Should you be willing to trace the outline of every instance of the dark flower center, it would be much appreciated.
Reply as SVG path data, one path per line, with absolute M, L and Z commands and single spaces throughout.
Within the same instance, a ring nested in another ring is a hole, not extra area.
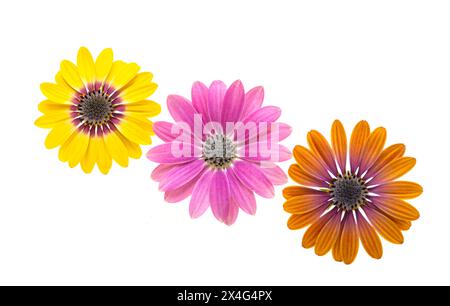
M 355 210 L 359 208 L 365 204 L 368 193 L 366 182 L 361 178 L 349 172 L 348 171 L 345 175 L 340 175 L 333 180 L 330 185 L 330 195 L 331 195 L 333 204 L 339 208 L 343 209 L 347 211 Z
M 208 165 L 213 168 L 218 169 L 223 169 L 228 168 L 236 157 L 237 151 L 236 146 L 232 140 L 221 134 L 215 134 L 217 135 L 212 135 L 207 138 L 203 145 L 203 158 Z
M 96 125 L 103 124 L 109 121 L 112 115 L 113 109 L 112 103 L 110 97 L 106 93 L 101 90 L 89 92 L 88 93 L 80 97 L 80 102 L 78 108 L 79 113 L 83 121 L 88 124 L 92 125 Z

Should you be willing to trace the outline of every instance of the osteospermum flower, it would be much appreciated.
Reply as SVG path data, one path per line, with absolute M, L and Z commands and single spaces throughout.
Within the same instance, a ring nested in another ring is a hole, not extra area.
M 168 97 L 167 104 L 170 113 L 175 120 L 175 124 L 167 122 L 155 122 L 154 132 L 166 143 L 151 149 L 147 155 L 149 159 L 160 164 L 152 173 L 152 178 L 159 182 L 160 191 L 165 192 L 165 200 L 169 202 L 178 202 L 192 195 L 189 206 L 189 211 L 192 218 L 200 217 L 210 207 L 215 217 L 229 226 L 234 223 L 238 215 L 239 208 L 249 214 L 255 214 L 256 206 L 255 193 L 265 198 L 274 197 L 274 185 L 280 185 L 287 182 L 287 176 L 274 162 L 285 161 L 291 157 L 289 150 L 277 143 L 290 135 L 291 129 L 288 125 L 276 122 L 282 112 L 278 107 L 270 106 L 262 107 L 264 92 L 262 87 L 257 87 L 245 93 L 241 81 L 234 82 L 228 89 L 222 81 L 214 81 L 209 88 L 197 81 L 192 88 L 192 102 L 180 96 L 173 95 Z M 182 155 L 177 152 L 181 144 L 184 148 Z M 265 148 L 271 148 L 265 153 Z
M 150 135 L 153 135 L 152 122 L 147 119 L 160 113 L 160 107 L 156 102 L 145 100 L 156 90 L 157 86 L 152 80 L 153 75 L 148 72 L 139 73 L 140 67 L 134 63 L 126 63 L 122 61 L 113 61 L 113 53 L 111 49 L 104 49 L 95 61 L 88 50 L 83 47 L 79 50 L 76 64 L 66 60 L 61 62 L 60 70 L 56 76 L 56 83 L 41 83 L 41 91 L 48 99 L 39 104 L 39 109 L 44 115 L 35 122 L 37 126 L 51 129 L 45 141 L 46 147 L 50 149 L 60 146 L 59 157 L 61 161 L 68 162 L 70 167 L 74 167 L 80 164 L 84 172 L 90 173 L 96 163 L 102 173 L 107 174 L 112 166 L 112 159 L 124 167 L 128 166 L 128 157 L 139 158 L 142 153 L 139 145 L 151 144 Z
M 416 160 L 410 157 L 404 157 L 405 149 L 404 144 L 395 144 L 384 149 L 386 138 L 386 129 L 379 127 L 371 132 L 368 123 L 364 121 L 359 122 L 354 129 L 348 147 L 346 133 L 340 121 L 334 121 L 331 133 L 331 147 L 322 134 L 314 130 L 308 133 L 309 149 L 302 146 L 295 146 L 294 154 L 297 164 L 292 165 L 289 170 L 290 177 L 302 186 L 287 187 L 283 193 L 287 200 L 283 206 L 286 211 L 293 214 L 288 221 L 288 228 L 295 230 L 311 225 L 304 234 L 302 243 L 305 248 L 315 248 L 315 253 L 320 256 L 325 255 L 331 250 L 335 260 L 349 264 L 353 262 L 358 252 L 359 241 L 370 256 L 377 259 L 382 257 L 382 246 L 379 235 L 388 241 L 397 244 L 403 243 L 402 231 L 409 230 L 412 221 L 419 218 L 419 212 L 404 200 L 414 198 L 422 194 L 422 187 L 416 183 L 396 180 L 414 167 Z

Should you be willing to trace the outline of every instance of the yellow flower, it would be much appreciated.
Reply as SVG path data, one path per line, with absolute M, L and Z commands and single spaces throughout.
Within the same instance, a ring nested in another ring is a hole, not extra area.
M 95 61 L 87 48 L 81 47 L 78 53 L 76 65 L 68 60 L 61 61 L 60 69 L 55 78 L 56 83 L 41 83 L 41 91 L 48 98 L 39 104 L 39 109 L 43 114 L 35 123 L 38 127 L 51 129 L 46 139 L 45 144 L 48 149 L 59 147 L 59 159 L 64 162 L 68 162 L 72 168 L 80 164 L 85 173 L 91 173 L 96 163 L 102 173 L 107 174 L 112 166 L 112 159 L 124 167 L 128 167 L 128 157 L 139 159 L 142 153 L 140 146 L 152 144 L 150 136 L 154 135 L 151 122 L 148 118 L 160 113 L 160 105 L 147 99 L 157 89 L 157 84 L 152 82 L 153 75 L 149 72 L 139 72 L 140 68 L 136 63 L 126 63 L 122 61 L 113 61 L 113 51 L 109 49 L 104 49 Z

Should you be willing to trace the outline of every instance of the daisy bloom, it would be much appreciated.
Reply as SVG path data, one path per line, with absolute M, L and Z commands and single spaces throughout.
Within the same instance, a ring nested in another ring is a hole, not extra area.
M 192 101 L 177 95 L 170 95 L 167 100 L 168 109 L 175 122 L 155 122 L 154 131 L 165 143 L 151 149 L 147 155 L 150 160 L 159 163 L 152 174 L 152 178 L 159 183 L 159 189 L 165 193 L 165 200 L 172 203 L 182 201 L 190 196 L 189 212 L 192 218 L 198 218 L 210 207 L 214 215 L 219 221 L 229 225 L 233 224 L 238 216 L 239 208 L 251 215 L 256 214 L 256 203 L 255 194 L 265 198 L 272 198 L 274 194 L 274 185 L 281 185 L 287 183 L 287 176 L 275 163 L 290 159 L 291 155 L 289 149 L 277 143 L 290 135 L 291 129 L 288 125 L 276 122 L 282 111 L 274 106 L 263 106 L 264 91 L 262 87 L 256 87 L 245 93 L 243 85 L 240 81 L 236 81 L 228 88 L 222 81 L 214 81 L 209 88 L 200 82 L 193 83 L 192 92 Z
M 128 63 L 113 60 L 113 53 L 111 49 L 104 49 L 95 61 L 88 49 L 83 47 L 79 49 L 76 64 L 66 60 L 61 62 L 60 69 L 55 78 L 55 83 L 41 83 L 41 91 L 48 98 L 39 104 L 39 109 L 43 114 L 35 123 L 38 127 L 51 129 L 45 141 L 46 147 L 50 149 L 59 147 L 59 159 L 73 167 L 79 164 L 85 173 L 90 173 L 96 163 L 102 173 L 107 174 L 112 166 L 112 159 L 124 167 L 128 167 L 129 157 L 138 159 L 142 153 L 139 145 L 147 145 L 151 143 L 150 135 L 153 135 L 152 122 L 147 119 L 160 113 L 160 106 L 156 103 L 146 99 L 156 90 L 157 85 L 152 82 L 153 75 L 148 72 L 139 73 L 140 67 L 135 63 Z
M 331 130 L 331 146 L 322 134 L 315 130 L 308 132 L 307 139 L 309 147 L 295 146 L 294 156 L 297 163 L 290 167 L 289 176 L 301 186 L 286 187 L 283 192 L 285 199 L 284 210 L 292 214 L 288 222 L 289 229 L 296 230 L 309 226 L 303 237 L 302 245 L 306 248 L 315 248 L 316 255 L 323 256 L 331 250 L 335 260 L 350 265 L 357 256 L 360 241 L 367 253 L 372 257 L 378 259 L 382 257 L 383 250 L 379 235 L 391 243 L 400 244 L 405 240 L 401 232 L 409 229 L 412 221 L 419 218 L 419 212 L 405 200 L 414 198 L 422 194 L 422 187 L 416 183 L 396 180 L 414 167 L 416 160 L 411 157 L 404 157 L 405 149 L 404 144 L 397 144 L 384 148 L 386 140 L 386 131 L 382 126 L 372 131 L 366 121 L 359 122 L 354 129 L 348 144 L 345 131 L 340 121 L 335 121 Z

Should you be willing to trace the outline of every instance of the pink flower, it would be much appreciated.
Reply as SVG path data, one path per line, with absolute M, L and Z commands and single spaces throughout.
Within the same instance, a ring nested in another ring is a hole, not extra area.
M 278 107 L 270 106 L 262 107 L 264 92 L 263 87 L 256 87 L 246 93 L 241 81 L 235 81 L 228 89 L 222 81 L 214 81 L 209 88 L 200 82 L 193 83 L 192 92 L 192 102 L 180 96 L 172 95 L 167 98 L 167 106 L 176 123 L 156 122 L 153 127 L 155 134 L 166 143 L 151 149 L 146 156 L 152 161 L 161 164 L 152 171 L 152 178 L 159 183 L 159 189 L 165 193 L 165 201 L 172 203 L 179 202 L 191 196 L 189 210 L 191 217 L 196 218 L 200 216 L 210 207 L 215 217 L 220 221 L 231 226 L 236 220 L 240 209 L 253 216 L 256 212 L 255 193 L 264 198 L 272 198 L 274 194 L 274 185 L 284 185 L 287 181 L 287 176 L 275 163 L 291 159 L 290 150 L 278 143 L 289 136 L 291 132 L 290 126 L 276 122 L 282 113 Z

